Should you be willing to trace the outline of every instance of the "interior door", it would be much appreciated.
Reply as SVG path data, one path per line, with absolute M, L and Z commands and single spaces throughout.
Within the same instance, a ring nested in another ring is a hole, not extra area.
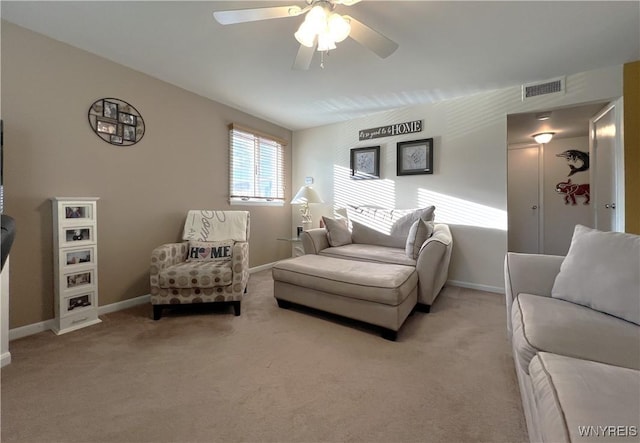
M 609 104 L 590 120 L 590 156 L 592 160 L 591 173 L 591 196 L 594 203 L 595 215 L 595 227 L 600 230 L 607 231 L 624 231 L 624 196 L 623 189 L 624 175 L 621 134 L 621 119 L 619 113 L 622 105 L 618 101 Z
M 541 209 L 539 189 L 539 174 L 540 148 L 535 146 L 508 150 L 508 250 L 512 252 L 529 253 L 539 253 L 541 241 L 540 236 L 540 213 Z

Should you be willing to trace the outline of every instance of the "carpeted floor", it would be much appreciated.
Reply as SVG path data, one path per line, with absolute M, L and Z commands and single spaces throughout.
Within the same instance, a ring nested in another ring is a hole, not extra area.
M 503 296 L 447 286 L 429 314 L 415 313 L 406 322 L 396 342 L 385 341 L 373 329 L 298 309 L 282 310 L 275 304 L 270 270 L 252 274 L 241 317 L 234 317 L 232 307 L 205 312 L 168 314 L 157 323 L 151 319 L 151 306 L 141 306 L 101 317 L 104 323 L 61 336 L 46 332 L 11 342 L 12 363 L 1 371 L 1 442 L 438 442 L 527 442 L 525 426 L 506 330 Z

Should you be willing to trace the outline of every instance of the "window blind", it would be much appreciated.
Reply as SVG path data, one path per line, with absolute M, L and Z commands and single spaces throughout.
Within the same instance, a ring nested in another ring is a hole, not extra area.
M 284 148 L 285 142 L 232 124 L 230 131 L 230 199 L 249 200 L 284 201 Z

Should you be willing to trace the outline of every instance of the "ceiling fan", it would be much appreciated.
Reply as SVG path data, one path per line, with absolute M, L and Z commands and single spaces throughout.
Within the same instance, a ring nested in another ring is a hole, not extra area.
M 214 11 L 213 16 L 220 24 L 226 25 L 277 18 L 294 17 L 306 14 L 305 19 L 294 35 L 300 46 L 292 68 L 298 70 L 305 70 L 309 69 L 315 50 L 326 52 L 336 48 L 336 44 L 349 37 L 369 49 L 382 58 L 386 58 L 398 48 L 398 44 L 380 33 L 348 15 L 340 15 L 334 12 L 336 5 L 352 6 L 362 0 L 306 0 L 307 5 L 303 8 L 297 5 L 221 11 Z

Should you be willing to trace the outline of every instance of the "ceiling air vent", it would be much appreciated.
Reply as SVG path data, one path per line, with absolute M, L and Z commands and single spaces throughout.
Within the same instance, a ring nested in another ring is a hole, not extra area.
M 564 94 L 565 90 L 565 78 L 562 77 L 539 83 L 531 83 L 522 85 L 522 100 L 524 101 L 538 96 L 552 94 Z

